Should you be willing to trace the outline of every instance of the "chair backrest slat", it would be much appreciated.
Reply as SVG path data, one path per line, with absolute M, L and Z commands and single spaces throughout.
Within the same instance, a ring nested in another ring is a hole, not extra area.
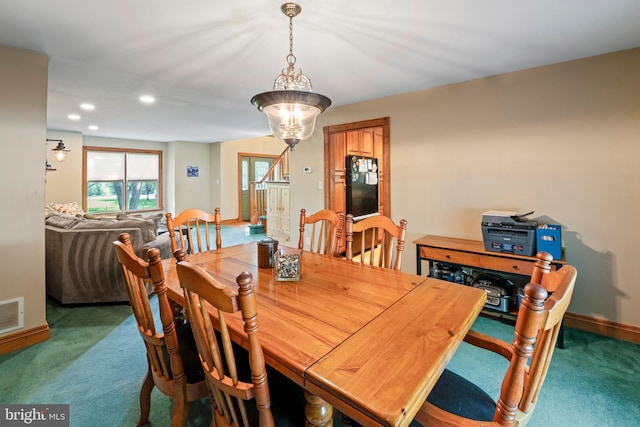
M 214 223 L 216 232 L 216 249 L 222 248 L 221 227 L 221 220 L 220 209 L 216 208 L 213 214 L 211 214 L 199 209 L 188 209 L 183 211 L 175 217 L 170 213 L 166 214 L 167 227 L 171 238 L 172 252 L 174 252 L 178 249 L 184 249 L 192 253 L 207 251 L 211 250 L 210 225 Z M 204 240 L 201 233 L 204 232 Z
M 318 211 L 308 216 L 305 209 L 301 209 L 300 218 L 300 230 L 298 248 L 302 250 L 305 248 L 305 230 L 306 226 L 311 225 L 311 230 L 310 239 L 308 247 L 309 251 L 321 254 L 337 256 L 339 255 L 344 226 L 344 214 L 325 209 Z
M 390 218 L 380 215 L 369 217 L 356 222 L 350 213 L 346 218 L 346 258 L 351 260 L 355 257 L 354 240 L 359 246 L 358 250 L 361 263 L 367 263 L 385 268 L 400 270 L 402 263 L 402 254 L 404 249 L 406 234 L 407 221 L 402 218 L 397 226 Z

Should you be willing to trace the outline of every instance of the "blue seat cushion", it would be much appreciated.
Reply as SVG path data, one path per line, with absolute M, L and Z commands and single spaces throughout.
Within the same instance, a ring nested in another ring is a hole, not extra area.
M 479 387 L 457 374 L 449 370 L 445 370 L 429 395 L 427 401 L 437 407 L 446 411 L 469 419 L 481 421 L 492 421 L 496 407 L 495 401 L 485 392 Z

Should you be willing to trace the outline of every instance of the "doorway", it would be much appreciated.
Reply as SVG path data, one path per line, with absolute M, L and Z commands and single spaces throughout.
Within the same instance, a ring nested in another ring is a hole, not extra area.
M 361 155 L 378 158 L 379 172 L 379 213 L 391 217 L 390 170 L 390 121 L 389 117 L 382 118 L 324 127 L 324 152 L 325 166 L 324 170 L 325 200 L 325 208 L 340 212 L 346 212 L 346 174 L 345 159 L 347 155 Z
M 246 222 L 250 221 L 250 183 L 261 180 L 267 173 L 277 157 L 263 154 L 238 153 L 239 163 L 238 171 L 239 177 L 238 193 L 239 207 L 239 220 Z M 257 185 L 257 190 L 266 190 L 266 184 L 262 183 Z
M 346 156 L 364 156 L 378 159 L 378 194 L 379 203 L 378 210 L 381 215 L 391 217 L 390 168 L 390 121 L 389 117 L 324 127 L 324 169 L 325 207 L 334 211 L 346 213 Z M 341 251 L 344 251 L 345 239 L 341 241 Z

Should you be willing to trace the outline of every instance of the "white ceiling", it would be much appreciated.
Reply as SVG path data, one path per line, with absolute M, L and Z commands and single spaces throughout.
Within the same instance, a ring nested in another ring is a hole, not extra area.
M 249 103 L 252 95 L 272 89 L 274 77 L 285 67 L 289 47 L 288 20 L 280 11 L 281 0 L 243 0 L 239 1 L 193 0 L 0 0 L 0 44 L 44 53 L 50 57 L 47 124 L 49 129 L 76 131 L 88 135 L 148 140 L 212 142 L 247 138 L 269 134 L 266 118 Z M 295 64 L 312 80 L 315 91 L 329 97 L 336 106 L 640 46 L 640 0 L 299 0 L 303 12 L 293 20 Z M 149 107 L 138 103 L 138 95 L 152 93 L 158 101 Z M 91 112 L 81 111 L 78 104 L 91 101 L 97 108 Z M 79 113 L 83 119 L 72 123 L 66 115 Z M 87 126 L 96 123 L 101 129 L 92 132 Z

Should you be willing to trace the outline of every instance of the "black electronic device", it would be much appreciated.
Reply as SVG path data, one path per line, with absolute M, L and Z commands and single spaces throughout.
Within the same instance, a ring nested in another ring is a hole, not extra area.
M 501 276 L 488 273 L 481 273 L 473 276 L 470 280 L 469 285 L 484 290 L 487 295 L 487 300 L 484 307 L 503 312 L 508 312 L 513 300 L 516 291 L 513 282 Z
M 448 281 L 461 284 L 467 284 L 468 273 L 463 269 L 461 267 L 450 264 L 434 262 L 430 270 L 430 277 Z
M 519 255 L 532 256 L 535 254 L 536 242 L 536 229 L 538 225 L 537 221 L 530 221 L 525 217 L 531 213 L 523 214 L 519 214 L 509 211 L 488 211 L 483 213 L 482 222 L 481 226 L 485 250 L 490 251 L 515 254 Z

